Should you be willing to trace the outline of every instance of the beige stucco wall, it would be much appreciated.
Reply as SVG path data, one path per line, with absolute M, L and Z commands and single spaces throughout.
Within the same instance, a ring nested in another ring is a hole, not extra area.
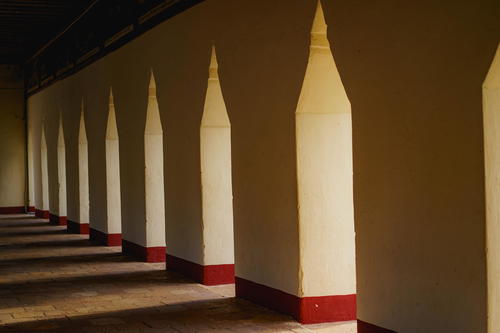
M 25 205 L 26 197 L 25 192 L 26 188 L 25 183 L 26 175 L 26 146 L 24 112 L 24 94 L 22 73 L 18 67 L 6 65 L 0 65 L 0 154 L 1 158 L 0 169 L 0 207 L 17 207 Z
M 353 123 L 354 189 L 357 244 L 358 315 L 361 319 L 401 332 L 486 332 L 486 277 L 482 110 L 481 87 L 499 40 L 499 1 L 423 1 L 413 2 L 389 1 L 365 6 L 346 0 L 332 1 L 329 9 L 335 59 L 352 105 Z
M 352 106 L 354 182 L 354 207 L 357 241 L 358 314 L 360 319 L 401 332 L 486 332 L 486 262 L 481 87 L 499 39 L 498 3 L 492 0 L 403 2 L 392 0 L 367 4 L 349 0 L 337 0 L 324 2 L 330 42 L 340 75 Z M 29 113 L 35 125 L 47 116 L 49 162 L 54 170 L 58 107 L 63 108 L 68 164 L 68 211 L 76 209 L 77 175 L 69 165 L 77 165 L 77 145 L 80 98 L 86 99 L 86 116 L 89 145 L 91 222 L 106 218 L 104 141 L 109 87 L 113 86 L 119 133 L 123 234 L 131 224 L 144 222 L 144 131 L 150 68 L 155 72 L 159 107 L 164 129 L 167 252 L 200 263 L 202 250 L 199 129 L 207 84 L 206 73 L 210 58 L 211 41 L 215 39 L 221 85 L 231 123 L 236 275 L 293 294 L 298 294 L 298 245 L 295 134 L 295 112 L 307 63 L 310 27 L 315 7 L 315 1 L 209 0 L 166 22 L 84 70 L 30 98 Z M 51 192 L 51 204 L 57 204 L 56 194 Z M 51 171 L 51 184 L 58 176 Z

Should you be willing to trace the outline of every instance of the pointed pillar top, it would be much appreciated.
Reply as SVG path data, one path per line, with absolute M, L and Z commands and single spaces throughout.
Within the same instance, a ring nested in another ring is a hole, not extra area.
M 79 143 L 87 143 L 86 131 L 85 124 L 84 106 L 84 102 L 82 98 L 82 102 L 80 115 L 79 134 Z
M 45 131 L 45 124 L 43 121 L 41 128 L 41 148 L 43 149 L 47 149 L 47 145 Z
M 60 115 L 59 127 L 58 134 L 58 147 L 64 147 L 65 143 L 64 138 L 64 134 L 63 121 L 62 112 Z
M 83 123 L 84 125 L 85 113 L 84 115 L 85 111 L 85 103 L 83 97 L 81 101 L 80 119 L 80 127 Z
M 216 46 L 212 44 L 211 59 L 210 65 L 209 68 L 209 79 L 218 79 L 218 65 L 215 47 Z
M 156 84 L 153 70 L 152 68 L 150 74 L 149 91 L 149 97 L 155 97 L 156 95 Z
M 311 31 L 311 46 L 315 46 L 324 47 L 329 45 L 327 37 L 327 26 L 322 6 L 320 0 L 318 0 L 316 11 Z
M 110 87 L 109 100 L 109 105 L 114 105 L 114 100 L 113 91 L 112 87 Z

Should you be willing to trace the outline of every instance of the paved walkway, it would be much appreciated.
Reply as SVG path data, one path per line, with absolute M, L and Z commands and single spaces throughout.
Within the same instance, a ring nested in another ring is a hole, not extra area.
M 120 247 L 111 248 L 92 245 L 86 236 L 68 234 L 65 227 L 53 226 L 46 221 L 27 215 L 0 215 L 0 332 L 57 332 L 72 333 L 87 332 L 91 333 L 108 332 L 190 332 L 299 332 L 350 333 L 355 332 L 354 324 L 300 325 L 289 318 L 248 302 L 234 298 L 234 285 L 218 287 L 206 287 L 192 282 L 179 275 L 165 272 L 165 265 L 137 262 L 120 254 Z

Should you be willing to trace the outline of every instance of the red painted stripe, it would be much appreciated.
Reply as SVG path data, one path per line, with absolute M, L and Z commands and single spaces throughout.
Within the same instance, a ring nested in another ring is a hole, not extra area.
M 67 228 L 68 232 L 78 234 L 89 234 L 89 224 L 87 223 L 80 223 L 70 220 L 68 220 L 67 223 Z
M 207 285 L 214 285 L 231 284 L 235 282 L 235 269 L 234 264 L 223 264 L 221 265 L 207 265 L 203 266 L 203 277 L 202 284 Z
M 166 247 L 145 247 L 132 242 L 126 240 L 122 240 L 122 253 L 139 259 L 139 260 L 152 263 L 153 262 L 165 262 L 166 256 Z
M 34 206 L 29 206 L 28 209 L 29 214 L 30 213 L 34 213 L 36 210 Z
M 25 207 L 23 206 L 19 206 L 17 207 L 0 207 L 0 214 L 21 214 L 26 212 Z
M 59 216 L 50 213 L 49 215 L 49 219 L 50 223 L 56 225 L 63 226 L 67 225 L 67 217 L 65 216 Z
M 45 210 L 35 209 L 35 216 L 39 218 L 45 219 L 49 219 L 49 211 Z
M 300 298 L 299 321 L 306 324 L 329 322 L 348 321 L 356 319 L 356 295 L 352 294 L 350 295 L 335 295 L 316 297 L 304 297 Z
M 122 242 L 121 238 L 121 234 L 107 234 L 96 229 L 92 228 L 90 228 L 89 233 L 89 239 L 94 242 L 102 245 L 109 246 L 121 246 Z
M 360 320 L 358 320 L 357 325 L 357 332 L 360 333 L 397 333 L 394 331 L 390 330 L 376 326 L 377 325 L 370 324 Z
M 247 280 L 242 278 L 236 277 L 236 296 L 242 298 L 246 299 L 261 305 L 292 316 L 301 323 L 307 324 L 329 322 L 349 321 L 356 319 L 356 295 L 334 295 L 315 297 L 298 297 L 270 287 Z
M 234 264 L 214 265 L 202 265 L 188 261 L 184 259 L 170 255 L 167 255 L 167 270 L 175 271 L 185 275 L 202 284 L 207 285 L 218 285 L 235 283 L 235 273 Z

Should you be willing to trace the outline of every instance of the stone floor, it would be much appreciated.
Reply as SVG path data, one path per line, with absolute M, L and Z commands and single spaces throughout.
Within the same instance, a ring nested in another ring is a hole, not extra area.
M 207 287 L 195 283 L 178 275 L 166 272 L 163 264 L 152 264 L 137 262 L 121 255 L 119 247 L 104 247 L 92 245 L 86 236 L 68 234 L 65 227 L 49 225 L 47 221 L 35 218 L 29 215 L 2 215 L 0 219 L 0 332 L 93 332 L 296 332 L 347 333 L 356 332 L 355 323 L 311 325 L 301 325 L 287 317 L 245 301 L 234 298 L 234 285 Z

